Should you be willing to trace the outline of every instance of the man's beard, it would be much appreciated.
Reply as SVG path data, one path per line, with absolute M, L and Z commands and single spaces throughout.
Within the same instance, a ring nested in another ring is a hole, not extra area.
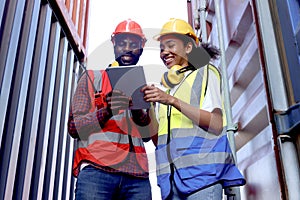
M 142 53 L 143 52 L 141 48 L 139 52 L 139 54 L 135 54 L 131 51 L 123 53 L 115 54 L 116 56 L 116 60 L 119 64 L 121 66 L 135 65 L 137 64 Z

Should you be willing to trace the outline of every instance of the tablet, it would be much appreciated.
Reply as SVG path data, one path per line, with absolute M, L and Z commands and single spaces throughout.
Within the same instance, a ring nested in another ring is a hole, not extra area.
M 144 94 L 139 90 L 146 85 L 146 81 L 143 66 L 119 66 L 117 67 L 110 67 L 106 68 L 106 71 L 110 80 L 111 85 L 113 89 L 117 89 L 123 92 L 128 96 L 132 96 L 133 105 L 130 109 L 146 109 L 150 108 L 150 103 L 145 101 L 144 100 Z

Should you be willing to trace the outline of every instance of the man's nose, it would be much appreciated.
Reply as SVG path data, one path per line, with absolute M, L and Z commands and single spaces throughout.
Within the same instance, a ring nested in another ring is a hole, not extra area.
M 124 50 L 127 52 L 132 51 L 131 45 L 128 41 L 128 43 L 126 43 L 125 47 L 124 45 Z

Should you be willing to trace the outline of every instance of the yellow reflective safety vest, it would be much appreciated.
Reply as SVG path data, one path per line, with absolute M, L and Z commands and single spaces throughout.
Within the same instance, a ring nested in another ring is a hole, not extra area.
M 162 198 L 166 199 L 170 193 L 171 189 L 171 179 L 173 179 L 179 191 L 184 194 L 190 194 L 208 186 L 218 182 L 222 184 L 224 188 L 233 186 L 244 185 L 245 180 L 235 165 L 234 160 L 227 137 L 225 127 L 222 134 L 217 136 L 204 130 L 176 109 L 165 105 L 159 104 L 159 120 L 158 143 L 156 149 L 157 175 L 158 185 L 160 186 Z M 192 105 L 196 108 L 201 108 L 203 99 L 205 95 L 207 84 L 208 73 L 216 73 L 220 77 L 217 69 L 211 65 L 207 65 L 190 73 L 178 88 L 174 94 L 174 96 Z

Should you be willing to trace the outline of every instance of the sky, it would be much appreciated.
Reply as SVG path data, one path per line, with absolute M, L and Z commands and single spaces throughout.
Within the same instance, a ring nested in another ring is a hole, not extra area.
M 139 23 L 143 29 L 147 39 L 143 54 L 138 64 L 144 66 L 145 74 L 147 83 L 159 83 L 162 75 L 167 69 L 163 64 L 159 57 L 159 43 L 151 38 L 155 35 L 158 34 L 162 25 L 171 18 L 179 18 L 187 20 L 187 0 L 131 0 L 90 0 L 89 32 L 88 39 L 88 50 L 87 67 L 90 69 L 103 69 L 114 60 L 113 48 L 110 39 L 111 35 L 118 23 L 129 18 Z M 152 142 L 147 142 L 146 146 L 149 162 L 150 180 L 152 188 L 153 200 L 160 200 L 160 194 L 159 189 L 156 184 L 155 163 L 154 147 Z
M 90 7 L 88 49 L 88 58 L 87 67 L 92 69 L 97 68 L 104 68 L 114 60 L 113 48 L 110 39 L 112 33 L 120 22 L 129 18 L 139 23 L 143 29 L 147 39 L 143 54 L 140 59 L 139 64 L 144 66 L 147 82 L 159 82 L 162 74 L 166 69 L 159 57 L 159 43 L 153 39 L 153 36 L 159 33 L 160 29 L 163 25 L 166 22 L 171 18 L 179 18 L 187 20 L 187 0 L 127 0 L 128 1 L 120 0 L 103 1 L 97 0 L 90 0 Z

